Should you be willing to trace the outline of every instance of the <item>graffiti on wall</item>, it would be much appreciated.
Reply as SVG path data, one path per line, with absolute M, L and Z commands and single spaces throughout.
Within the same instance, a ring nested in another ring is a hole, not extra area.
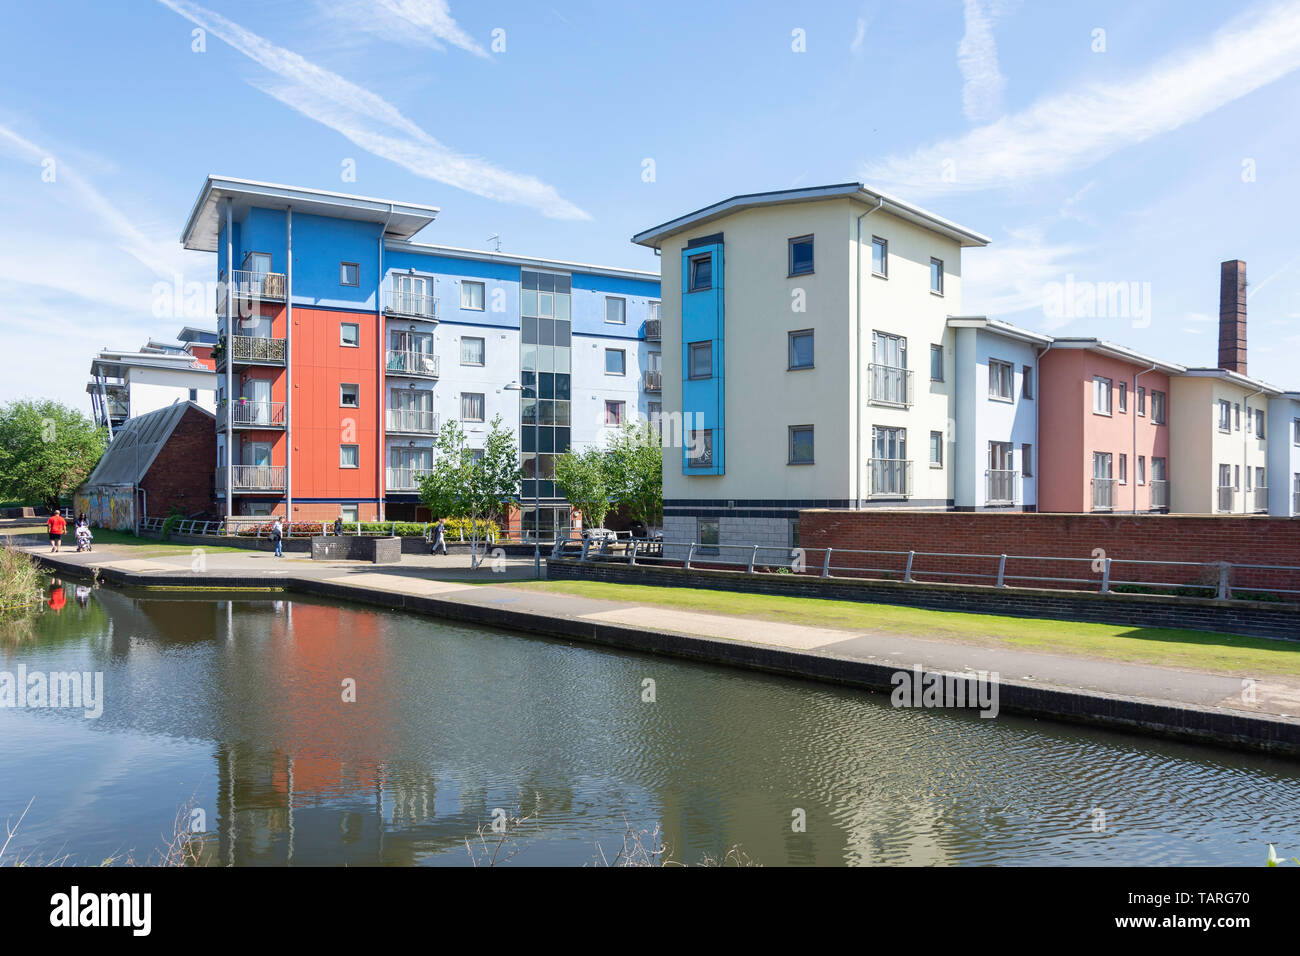
M 79 515 L 83 513 L 87 515 L 92 526 L 117 530 L 132 531 L 134 527 L 133 495 L 130 490 L 92 490 L 77 492 L 74 496 L 74 512 Z

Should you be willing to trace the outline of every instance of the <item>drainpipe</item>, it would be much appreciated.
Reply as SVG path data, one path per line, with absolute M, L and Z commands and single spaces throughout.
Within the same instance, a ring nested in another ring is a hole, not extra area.
M 226 480 L 225 484 L 226 526 L 228 532 L 233 514 L 233 364 L 234 336 L 232 308 L 234 283 L 233 274 L 233 197 L 226 197 L 226 267 L 227 296 L 225 322 L 227 339 L 225 348 L 226 374 L 225 404 L 226 410 Z
M 293 441 L 291 428 L 293 379 L 292 372 L 292 288 L 293 266 L 292 231 L 292 205 L 286 206 L 286 347 L 285 351 L 286 373 L 285 430 L 286 444 L 286 521 L 290 527 L 293 521 L 292 469 Z
M 861 401 L 861 396 L 864 392 L 862 313 L 862 252 L 861 243 L 863 218 L 881 209 L 885 200 L 880 196 L 875 207 L 859 215 L 856 220 L 857 233 L 855 291 L 856 378 L 855 383 L 854 407 L 856 431 L 855 438 L 854 497 L 856 509 L 862 509 L 863 499 L 861 491 L 863 462 L 862 453 L 863 426 L 862 421 L 865 411 Z
M 1253 426 L 1250 419 L 1249 399 L 1264 393 L 1262 388 L 1247 395 L 1243 400 L 1243 411 L 1248 417 L 1248 428 L 1243 430 L 1243 454 L 1242 467 L 1246 474 L 1247 481 L 1250 481 L 1248 458 L 1248 453 L 1250 430 Z M 1243 486 L 1243 514 L 1253 513 L 1247 504 L 1244 484 Z
M 1135 374 L 1133 381 L 1133 396 L 1132 425 L 1133 429 L 1132 450 L 1132 465 L 1133 469 L 1132 488 L 1133 513 L 1137 515 L 1137 450 L 1138 386 L 1137 382 L 1140 377 L 1155 370 L 1157 366 L 1154 363 L 1151 367 Z M 1152 404 L 1149 408 L 1148 415 L 1153 414 L 1153 399 Z M 1150 477 L 1148 473 L 1147 478 L 1149 488 Z
M 1035 447 L 1034 455 L 1041 454 L 1040 415 L 1040 407 L 1043 400 L 1043 381 L 1041 373 L 1041 359 L 1054 345 L 1053 339 L 1040 351 L 1036 352 L 1034 370 L 1035 380 L 1035 423 L 1034 427 Z M 1037 483 L 1042 480 L 1041 468 L 1035 468 L 1035 512 L 1041 510 L 1041 486 Z
M 382 285 L 384 274 L 384 244 L 386 232 L 394 211 L 394 206 L 390 202 L 389 210 L 379 236 L 378 245 L 378 271 L 376 289 L 376 309 L 378 321 L 378 352 L 379 362 L 377 407 L 378 411 L 378 437 L 377 460 L 378 498 L 377 515 L 380 522 L 385 520 L 386 491 L 385 468 L 386 433 L 385 422 L 386 394 L 385 331 L 382 298 Z

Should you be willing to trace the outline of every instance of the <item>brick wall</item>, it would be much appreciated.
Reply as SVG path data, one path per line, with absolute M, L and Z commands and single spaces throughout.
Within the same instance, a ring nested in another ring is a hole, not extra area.
M 800 516 L 800 544 L 806 551 L 810 569 L 820 568 L 824 548 L 908 552 L 982 554 L 990 558 L 918 557 L 913 560 L 915 580 L 994 584 L 999 555 L 1034 555 L 1073 559 L 1053 562 L 1007 559 L 1006 572 L 1009 585 L 1041 587 L 1083 587 L 1031 581 L 1027 577 L 1087 577 L 1099 583 L 1101 575 L 1092 569 L 1097 549 L 1112 560 L 1111 581 L 1156 581 L 1197 585 L 1217 582 L 1217 571 L 1200 567 L 1125 565 L 1126 560 L 1300 566 L 1300 518 L 1245 516 L 1119 515 L 1024 513 L 930 513 L 906 511 L 869 511 L 805 510 Z M 1233 588 L 1274 587 L 1300 590 L 1300 573 L 1236 568 L 1229 581 Z M 833 567 L 892 569 L 901 573 L 907 557 L 831 553 Z
M 174 506 L 186 515 L 215 511 L 213 493 L 216 465 L 216 444 L 213 418 L 192 406 L 187 409 L 140 483 L 146 494 L 145 515 L 151 517 L 166 517 Z

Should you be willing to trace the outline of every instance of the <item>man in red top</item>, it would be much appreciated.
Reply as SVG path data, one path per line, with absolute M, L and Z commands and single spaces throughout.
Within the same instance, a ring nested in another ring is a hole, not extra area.
M 47 520 L 52 552 L 59 552 L 61 544 L 61 538 L 66 529 L 66 521 L 57 510 Z

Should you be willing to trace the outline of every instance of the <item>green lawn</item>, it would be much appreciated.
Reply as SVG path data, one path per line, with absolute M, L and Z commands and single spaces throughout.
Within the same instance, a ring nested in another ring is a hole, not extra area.
M 695 589 L 571 581 L 532 581 L 500 585 L 606 600 L 857 631 L 872 631 L 1139 663 L 1190 668 L 1213 672 L 1249 675 L 1300 676 L 1300 643 L 1199 631 L 1046 620 L 928 610 L 888 605 Z

